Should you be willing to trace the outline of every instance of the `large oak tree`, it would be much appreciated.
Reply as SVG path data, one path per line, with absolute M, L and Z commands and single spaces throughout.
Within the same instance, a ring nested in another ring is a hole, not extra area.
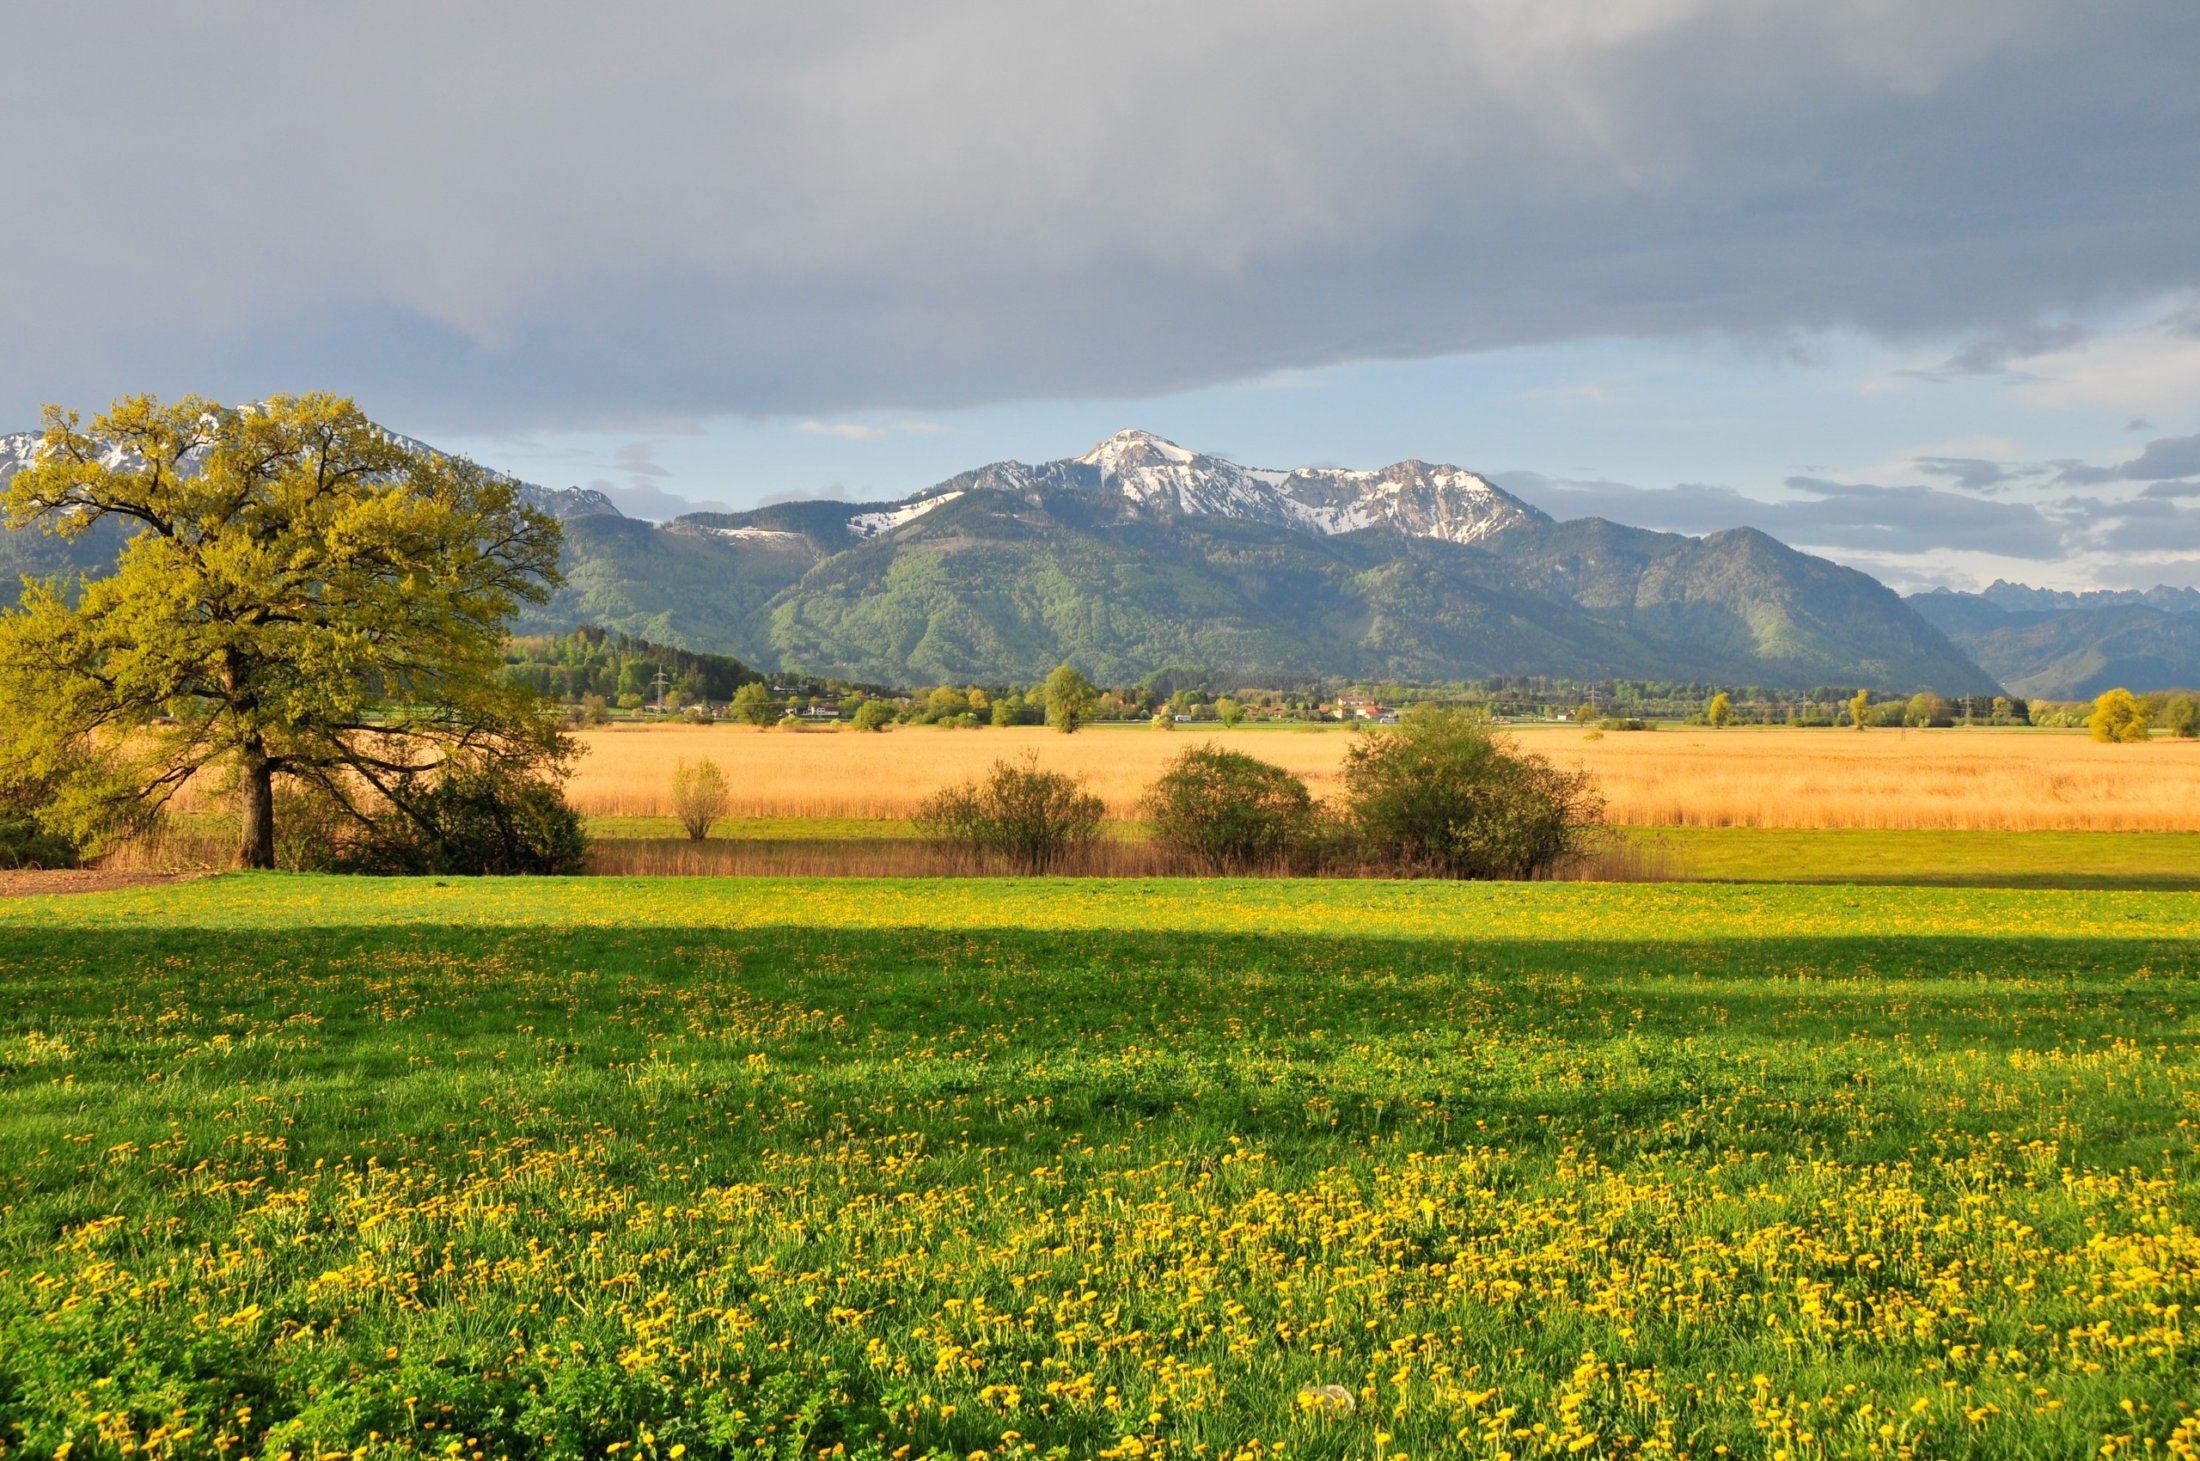
M 8 486 L 7 523 L 77 536 L 110 519 L 133 530 L 111 571 L 76 582 L 26 580 L 20 608 L 0 618 L 0 774 L 59 786 L 51 816 L 88 836 L 168 799 L 192 778 L 232 777 L 241 809 L 239 866 L 273 866 L 277 784 L 284 779 L 318 788 L 361 817 L 403 810 L 424 776 L 448 762 L 534 767 L 558 760 L 563 744 L 530 693 L 501 678 L 504 625 L 521 601 L 540 602 L 557 579 L 560 525 L 522 500 L 516 484 L 472 464 L 394 440 L 345 399 L 310 394 L 233 408 L 192 397 L 165 406 L 148 397 L 122 399 L 82 430 L 77 414 L 49 406 L 38 456 Z

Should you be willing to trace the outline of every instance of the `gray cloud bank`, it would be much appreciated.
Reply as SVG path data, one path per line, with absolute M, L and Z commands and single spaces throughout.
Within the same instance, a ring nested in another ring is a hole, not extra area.
M 1494 474 L 1498 484 L 1560 518 L 1600 517 L 1631 525 L 1696 535 L 1736 526 L 1754 527 L 1791 544 L 1817 549 L 1876 570 L 1922 554 L 1984 555 L 2053 567 L 2090 554 L 2130 555 L 2134 561 L 2095 568 L 2117 587 L 2200 580 L 2200 559 L 2173 562 L 2166 555 L 2200 553 L 2200 508 L 2183 505 L 2200 497 L 2200 436 L 2157 438 L 2124 463 L 1996 463 L 1980 459 L 1925 456 L 1909 463 L 1918 474 L 1953 483 L 1865 483 L 1795 475 L 1784 482 L 1788 495 L 1774 501 L 1751 497 L 1725 487 L 1691 484 L 1649 489 L 1615 481 L 1555 478 L 1528 471 Z M 1915 581 L 1922 576 L 1911 566 L 1897 575 Z
M 0 262 L 12 348 L 0 356 L 7 420 L 48 398 L 93 405 L 123 387 L 247 396 L 278 388 L 336 387 L 422 432 L 588 424 L 637 412 L 823 413 L 886 405 L 945 407 L 1039 395 L 1151 393 L 1347 358 L 1432 354 L 1600 335 L 1857 327 L 1885 334 L 1980 332 L 1988 342 L 1947 369 L 1991 370 L 2040 343 L 2050 314 L 2200 283 L 2198 6 L 1955 0 L 1920 6 L 1677 0 L 1601 5 L 1495 0 L 1476 5 L 1257 3 L 719 5 L 152 4 L 16 8 L 0 131 L 15 141 Z

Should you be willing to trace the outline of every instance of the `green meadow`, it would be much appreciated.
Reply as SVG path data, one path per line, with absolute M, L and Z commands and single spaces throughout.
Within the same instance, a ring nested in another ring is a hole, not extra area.
M 51 1457 L 793 1457 L 2066 1456 L 2199 1453 L 2200 892 L 1709 883 L 1477 885 L 1266 880 L 374 880 L 243 874 L 127 892 L 0 901 L 0 1455 Z

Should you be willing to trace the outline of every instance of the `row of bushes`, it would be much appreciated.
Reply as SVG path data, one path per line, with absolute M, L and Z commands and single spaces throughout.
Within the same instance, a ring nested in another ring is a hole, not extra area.
M 1477 879 L 1525 879 L 1548 875 L 1569 858 L 1585 853 L 1603 824 L 1603 803 L 1587 772 L 1565 770 L 1517 748 L 1468 711 L 1430 710 L 1411 714 L 1399 728 L 1365 735 L 1347 753 L 1341 804 L 1318 803 L 1303 780 L 1281 767 L 1210 744 L 1185 749 L 1147 791 L 1141 804 L 1156 843 L 1184 865 L 1203 872 L 1378 870 L 1401 875 Z M 945 843 L 1028 874 L 1045 874 L 1071 862 L 1100 837 L 1105 807 L 1072 777 L 1040 769 L 1033 755 L 1018 762 L 1001 761 L 986 777 L 941 791 L 925 803 L 917 819 L 921 830 Z

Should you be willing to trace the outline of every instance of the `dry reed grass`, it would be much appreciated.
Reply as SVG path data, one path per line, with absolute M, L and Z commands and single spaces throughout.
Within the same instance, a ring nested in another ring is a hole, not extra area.
M 233 865 L 240 833 L 234 824 L 209 812 L 186 817 L 161 819 L 153 827 L 112 847 L 96 860 L 101 871 L 157 873 L 215 870 Z
M 591 846 L 588 869 L 592 875 L 726 877 L 731 876 L 917 877 L 1006 875 L 1008 868 L 955 847 L 924 839 L 817 839 L 692 841 L 684 838 L 599 840 Z M 1686 874 L 1667 848 L 1618 840 L 1561 866 L 1552 880 L 1614 882 L 1674 881 Z M 1053 875 L 1115 878 L 1172 876 L 1194 871 L 1143 841 L 1106 839 L 1074 853 Z M 1370 867 L 1334 869 L 1323 875 L 1340 877 L 1393 876 L 1389 869 Z M 1278 867 L 1252 876 L 1295 876 L 1290 869 Z
M 1524 728 L 1521 745 L 1596 774 L 1614 823 L 1628 826 L 2006 830 L 2200 830 L 2200 742 L 2159 740 L 2138 746 L 2100 745 L 2077 733 L 1988 730 L 1678 730 L 1608 734 L 1593 742 L 1574 729 Z M 729 774 L 735 817 L 907 818 L 925 795 L 984 772 L 995 760 L 1035 748 L 1044 767 L 1081 776 L 1118 819 L 1134 817 L 1141 792 L 1181 748 L 1209 737 L 1293 770 L 1321 797 L 1335 797 L 1350 733 L 1342 728 L 1176 732 L 1106 727 L 1067 737 L 1037 727 L 962 731 L 906 727 L 879 736 L 821 729 L 797 732 L 725 726 L 616 727 L 592 732 L 569 794 L 584 815 L 666 816 L 674 761 L 712 756 Z

